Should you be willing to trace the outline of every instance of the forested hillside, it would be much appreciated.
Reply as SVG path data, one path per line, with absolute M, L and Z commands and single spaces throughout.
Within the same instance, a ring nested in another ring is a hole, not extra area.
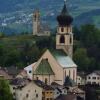
M 52 28 L 56 27 L 56 16 L 58 15 L 62 8 L 63 4 L 63 0 L 5 0 L 0 0 L 0 31 L 5 33 L 8 34 L 15 33 L 28 32 L 32 32 L 32 16 L 34 9 L 35 9 L 39 8 L 40 10 L 43 23 L 46 22 L 49 24 L 50 28 Z M 76 26 L 79 26 L 83 24 L 91 23 L 96 25 L 98 28 L 100 25 L 100 0 L 68 0 L 67 3 L 67 7 L 70 13 L 74 18 L 74 23 L 72 23 Z
M 56 48 L 55 47 L 55 34 L 50 37 L 35 37 L 27 33 L 24 33 L 20 35 L 9 36 L 5 36 L 5 35 L 1 33 L 0 38 L 0 66 L 5 67 L 13 66 L 17 66 L 17 67 L 21 68 L 25 67 L 30 64 L 33 63 L 39 59 L 39 58 L 44 52 L 47 48 L 52 49 Z M 79 28 L 74 27 L 74 51 L 73 58 L 75 62 L 78 66 L 78 70 L 85 71 L 87 72 L 100 69 L 100 30 L 98 29 L 93 25 L 83 25 L 85 26 L 81 26 L 81 28 L 77 29 Z

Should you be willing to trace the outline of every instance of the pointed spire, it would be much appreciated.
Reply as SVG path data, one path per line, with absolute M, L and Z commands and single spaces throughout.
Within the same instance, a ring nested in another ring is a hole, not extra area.
M 66 0 L 64 0 L 64 4 L 61 14 L 65 14 L 64 15 L 68 14 L 68 11 L 66 5 Z
M 66 0 L 64 0 L 64 5 L 62 10 L 60 14 L 60 15 L 57 16 L 57 20 L 59 24 L 59 25 L 64 26 L 66 26 L 67 24 L 67 26 L 71 24 L 73 20 L 73 18 L 69 15 L 66 5 Z

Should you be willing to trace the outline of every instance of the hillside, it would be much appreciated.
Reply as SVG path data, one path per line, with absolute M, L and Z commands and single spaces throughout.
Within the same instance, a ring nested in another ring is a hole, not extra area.
M 35 8 L 39 8 L 41 12 L 42 20 L 44 22 L 48 22 L 52 29 L 53 28 L 56 26 L 56 17 L 59 13 L 63 5 L 63 0 L 9 0 L 3 1 L 5 0 L 0 0 L 0 30 L 6 33 L 19 33 L 24 31 L 25 32 L 31 32 L 32 30 L 32 14 Z M 84 24 L 88 23 L 86 22 L 93 23 L 98 26 L 100 26 L 100 20 L 99 15 L 100 17 L 100 0 L 69 0 L 67 3 L 68 9 L 75 19 L 74 24 L 80 26 L 78 25 Z M 96 11 L 96 14 L 93 12 Z M 92 13 L 92 17 L 91 15 Z

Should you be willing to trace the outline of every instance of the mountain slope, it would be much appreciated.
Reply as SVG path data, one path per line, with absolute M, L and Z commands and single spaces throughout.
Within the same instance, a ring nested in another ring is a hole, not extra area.
M 56 16 L 58 15 L 62 8 L 63 4 L 63 0 L 5 0 L 0 0 L 0 26 L 1 31 L 3 26 L 3 32 L 5 29 L 5 27 L 10 29 L 18 31 L 19 33 L 23 31 L 28 31 L 29 33 L 32 29 L 32 14 L 34 10 L 34 9 L 39 8 L 41 12 L 41 15 L 43 22 L 47 21 L 51 27 L 51 28 L 55 27 L 56 23 Z M 87 22 L 97 24 L 95 25 L 100 26 L 100 24 L 96 23 L 100 20 L 99 18 L 95 20 L 100 14 L 98 9 L 100 9 L 100 0 L 68 0 L 67 4 L 68 8 L 68 9 L 75 19 L 75 20 L 74 24 L 79 26 L 79 25 L 87 23 Z M 89 16 L 91 11 L 92 16 L 87 17 L 88 14 Z M 22 30 L 18 28 L 21 27 L 19 26 L 23 27 Z M 97 11 L 95 15 L 94 12 L 94 11 Z M 18 25 L 19 27 L 17 27 Z M 9 31 L 8 33 L 10 33 Z M 82 20 L 84 21 L 81 21 Z

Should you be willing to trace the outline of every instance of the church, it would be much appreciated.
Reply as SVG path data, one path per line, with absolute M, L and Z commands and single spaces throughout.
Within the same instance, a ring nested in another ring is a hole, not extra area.
M 66 6 L 66 2 L 64 2 L 64 4 L 63 8 L 61 12 L 57 17 L 58 24 L 56 36 L 55 39 L 56 37 L 56 49 L 52 49 L 52 50 L 47 49 L 39 59 L 38 61 L 33 63 L 33 64 L 30 65 L 25 68 L 24 68 L 27 72 L 30 78 L 34 80 L 40 80 L 44 82 L 49 85 L 53 82 L 55 82 L 61 85 L 63 85 L 65 81 L 65 79 L 68 75 L 69 77 L 69 78 L 75 82 L 76 82 L 77 72 L 77 66 L 74 62 L 72 58 L 73 54 L 73 40 L 72 25 L 73 19 L 71 15 L 69 13 Z
M 33 14 L 33 35 L 36 36 L 50 36 L 50 31 L 49 27 L 45 22 L 44 25 L 41 21 L 40 15 L 40 11 L 37 9 L 36 9 Z

